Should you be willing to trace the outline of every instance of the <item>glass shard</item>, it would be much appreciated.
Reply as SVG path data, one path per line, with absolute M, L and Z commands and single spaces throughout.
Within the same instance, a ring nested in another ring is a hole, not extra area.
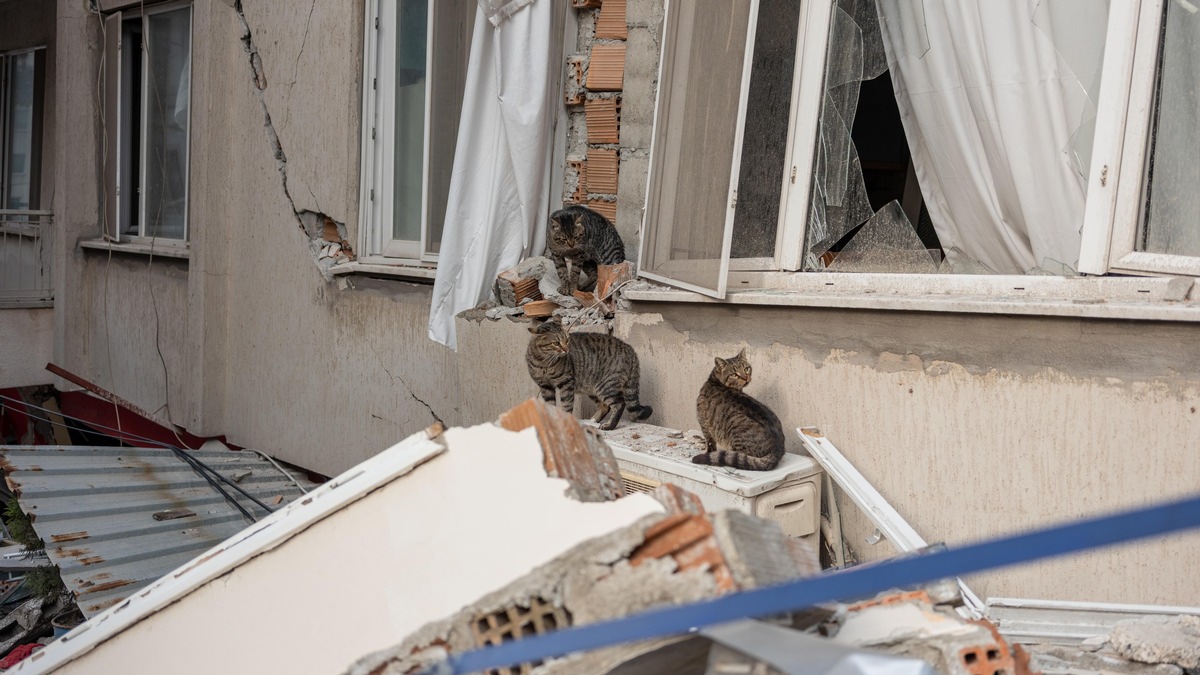
M 833 258 L 827 269 L 832 272 L 916 273 L 930 274 L 938 272 L 938 264 L 934 255 L 926 249 L 898 201 L 891 201 L 872 216 Z

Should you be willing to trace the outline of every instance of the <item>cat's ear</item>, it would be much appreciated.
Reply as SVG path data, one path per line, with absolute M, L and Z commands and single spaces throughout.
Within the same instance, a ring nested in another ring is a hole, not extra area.
M 738 353 L 735 358 L 741 359 L 745 359 L 745 347 L 743 347 Z
M 584 232 L 584 228 L 583 219 L 582 215 L 575 217 L 574 226 L 574 232 L 576 236 L 581 236 Z
M 719 357 L 715 357 L 715 366 L 718 368 L 724 367 L 726 364 L 726 360 Z

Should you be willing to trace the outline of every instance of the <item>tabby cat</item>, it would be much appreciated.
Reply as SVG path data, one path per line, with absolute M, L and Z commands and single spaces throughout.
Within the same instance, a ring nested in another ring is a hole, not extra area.
M 596 281 L 597 265 L 609 265 L 621 263 L 626 259 L 622 241 L 613 224 L 603 215 L 584 206 L 572 205 L 551 214 L 547 242 L 547 254 L 555 264 L 561 282 L 559 292 L 567 296 L 574 290 L 593 290 Z M 581 270 L 587 274 L 588 280 L 586 287 L 578 287 L 579 274 Z
M 646 419 L 652 412 L 652 408 L 640 404 L 638 399 L 639 379 L 639 360 L 633 348 L 619 339 L 605 334 L 585 332 L 569 334 L 557 320 L 552 319 L 529 328 L 533 335 L 527 348 L 527 365 L 532 379 L 539 385 L 543 399 L 554 404 L 557 391 L 561 396 L 562 409 L 573 413 L 575 393 L 577 389 L 597 402 L 597 411 L 593 420 L 599 424 L 608 416 L 609 420 L 604 429 L 615 429 L 626 408 L 640 420 Z
M 751 379 L 751 367 L 742 349 L 735 357 L 728 359 L 716 358 L 714 369 L 702 387 L 697 400 L 697 415 L 706 442 L 707 452 L 691 457 L 695 464 L 721 465 L 750 470 L 771 470 L 777 465 L 784 453 L 784 435 L 780 420 L 767 406 L 742 391 Z

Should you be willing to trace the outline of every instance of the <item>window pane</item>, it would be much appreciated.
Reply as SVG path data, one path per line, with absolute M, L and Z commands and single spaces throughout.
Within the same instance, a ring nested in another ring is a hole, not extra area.
M 729 210 L 731 172 L 733 164 L 746 39 L 751 4 L 749 0 L 735 0 L 719 3 L 681 2 L 670 5 L 654 143 L 654 167 L 646 220 L 648 228 L 641 269 L 706 289 L 720 289 L 725 226 Z
M 183 239 L 185 235 L 187 196 L 188 137 L 190 102 L 190 7 L 156 14 L 148 17 L 146 52 L 148 62 L 144 113 L 145 147 L 143 174 L 144 206 L 144 236 Z
M 40 145 L 35 137 L 36 124 L 35 115 L 35 53 L 29 52 L 7 58 L 8 72 L 8 109 L 4 118 L 8 122 L 5 130 L 7 155 L 5 165 L 7 169 L 4 182 L 6 188 L 5 209 L 33 209 L 37 160 L 34 156 Z
M 400 0 L 397 18 L 395 125 L 393 204 L 393 239 L 416 241 L 421 238 L 422 196 L 426 86 L 426 62 L 428 15 L 428 0 Z
M 464 91 L 477 3 L 469 2 L 445 2 L 435 5 L 432 70 L 431 82 L 430 157 L 428 198 L 428 235 L 425 253 L 437 253 L 440 249 Z
M 1200 13 L 1189 11 L 1180 2 L 1166 2 L 1153 135 L 1151 142 L 1151 156 L 1146 183 L 1146 207 L 1138 238 L 1138 250 L 1189 256 L 1200 256 L 1200 191 L 1196 188 L 1200 183 L 1200 133 L 1200 107 L 1196 104 L 1200 89 Z
M 738 185 L 739 193 L 731 252 L 732 258 L 774 257 L 785 164 L 800 3 L 791 0 L 760 0 Z

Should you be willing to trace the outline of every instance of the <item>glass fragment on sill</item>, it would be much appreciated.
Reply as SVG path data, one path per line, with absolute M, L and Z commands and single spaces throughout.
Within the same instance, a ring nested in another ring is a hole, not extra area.
M 940 254 L 936 255 L 927 249 L 898 201 L 891 201 L 875 213 L 832 258 L 826 270 L 832 272 L 933 274 L 937 272 Z
M 1152 126 L 1148 165 L 1144 180 L 1143 207 L 1135 247 L 1137 251 L 1186 256 L 1200 256 L 1200 229 L 1196 222 L 1196 215 L 1200 210 L 1200 163 L 1196 159 L 1200 152 L 1200 138 L 1196 131 L 1200 126 L 1200 108 L 1196 104 L 1200 91 L 1200 13 L 1195 3 L 1176 0 L 1165 3 L 1154 110 L 1151 119 Z
M 945 259 L 941 264 L 938 271 L 943 274 L 988 275 L 995 275 L 999 273 L 982 262 L 969 256 L 963 251 L 957 247 L 950 247 L 945 250 Z
M 1042 260 L 1041 264 L 1025 272 L 1026 275 L 1045 276 L 1056 276 L 1060 277 L 1069 276 L 1080 276 L 1079 272 L 1070 264 L 1054 259 L 1046 257 Z
M 1100 93 L 1104 48 L 1107 37 L 1108 12 L 1111 0 L 1039 0 L 1033 15 L 1033 24 L 1051 43 L 1065 67 L 1060 66 L 1057 71 L 1070 74 L 1075 79 L 1061 78 L 1057 81 L 1069 90 L 1064 102 L 1068 109 L 1068 118 L 1078 120 L 1076 128 L 1062 149 L 1077 174 L 1086 179 L 1090 168 L 1096 118 L 1096 104 Z

